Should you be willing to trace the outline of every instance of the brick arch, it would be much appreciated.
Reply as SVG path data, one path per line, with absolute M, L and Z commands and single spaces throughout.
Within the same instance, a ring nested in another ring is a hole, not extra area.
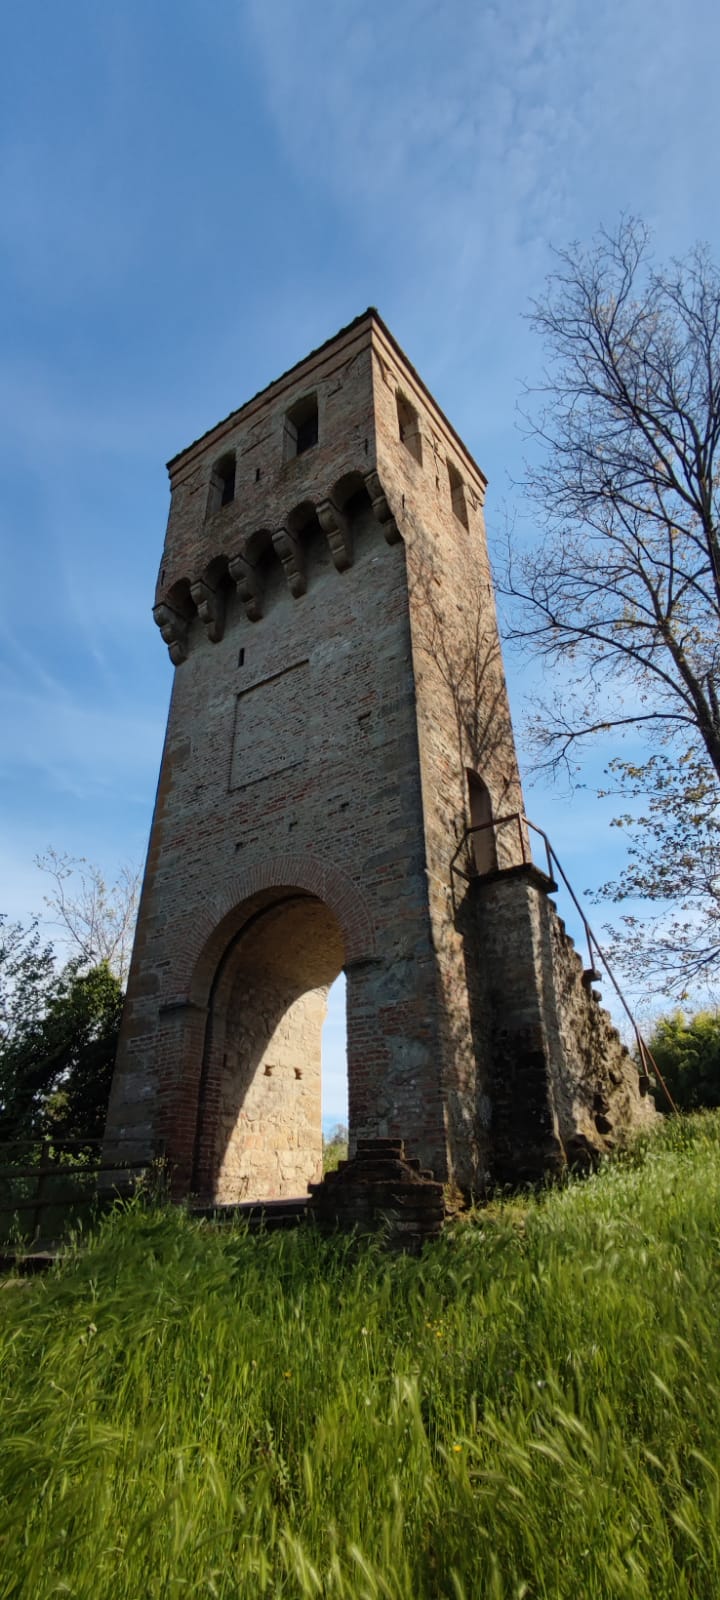
M 346 966 L 353 962 L 371 958 L 375 952 L 375 933 L 367 902 L 357 885 L 344 871 L 306 855 L 283 854 L 247 870 L 231 879 L 222 892 L 208 901 L 201 915 L 195 915 L 182 941 L 182 952 L 167 979 L 166 1000 L 206 1004 L 218 963 L 229 942 L 242 925 L 252 902 L 275 890 L 290 895 L 298 892 L 317 896 L 335 916 L 343 936 Z

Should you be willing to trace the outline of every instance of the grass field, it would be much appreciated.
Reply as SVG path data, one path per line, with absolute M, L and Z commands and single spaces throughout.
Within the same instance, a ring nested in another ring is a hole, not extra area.
M 259 1238 L 216 1231 L 181 1214 L 132 1208 L 108 1217 L 84 1248 L 45 1280 L 6 1280 L 0 1290 L 2 1433 L 0 1456 L 0 1598 L 70 1596 L 91 1600 L 175 1600 L 187 1596 L 335 1597 L 339 1600 L 600 1600 L 720 1596 L 720 1113 L 666 1124 L 641 1150 L 586 1182 L 496 1206 L 456 1225 L 420 1259 L 399 1259 L 347 1239 L 323 1243 L 308 1230 Z

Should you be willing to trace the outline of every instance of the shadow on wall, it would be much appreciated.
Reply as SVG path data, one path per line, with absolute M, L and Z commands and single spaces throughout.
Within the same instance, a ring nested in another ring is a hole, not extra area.
M 296 895 L 261 909 L 248 920 L 222 957 L 212 989 L 204 1055 L 194 1189 L 202 1198 L 220 1203 L 301 1196 L 322 1174 L 321 1039 L 329 989 L 344 964 L 343 936 L 334 915 L 322 901 L 310 895 Z

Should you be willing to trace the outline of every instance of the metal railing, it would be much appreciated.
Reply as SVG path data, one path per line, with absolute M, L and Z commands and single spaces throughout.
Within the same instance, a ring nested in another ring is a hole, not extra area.
M 466 828 L 453 855 L 450 865 L 451 881 L 458 876 L 468 883 L 485 875 L 481 871 L 465 872 L 458 865 L 458 859 L 472 837 L 492 829 L 494 833 L 509 824 L 516 825 L 519 840 L 521 861 L 510 865 L 534 865 L 529 849 L 529 836 L 532 832 L 543 841 L 547 868 L 548 888 L 551 893 L 557 888 L 556 877 L 562 882 L 582 923 L 588 950 L 588 971 L 590 978 L 600 979 L 601 973 L 596 970 L 596 957 L 603 967 L 634 1033 L 643 1077 L 648 1078 L 651 1072 L 658 1082 L 672 1110 L 676 1112 L 677 1108 L 653 1055 L 642 1034 L 603 949 L 589 922 L 584 910 L 544 830 L 518 811 Z

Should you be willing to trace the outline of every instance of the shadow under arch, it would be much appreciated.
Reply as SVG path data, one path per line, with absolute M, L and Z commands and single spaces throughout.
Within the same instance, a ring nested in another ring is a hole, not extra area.
M 370 497 L 363 477 L 357 470 L 345 474 L 333 484 L 330 497 L 338 508 L 351 514 L 355 511 L 365 507 L 372 509 Z
M 176 947 L 182 952 L 167 976 L 161 1003 L 171 1053 L 179 1052 L 183 1067 L 164 1101 L 162 1125 L 177 1194 L 192 1192 L 210 1199 L 236 1185 L 232 1198 L 251 1197 L 247 1168 L 237 1161 L 238 1147 L 225 1159 L 250 1084 L 267 1065 L 283 1070 L 292 1095 L 299 1097 L 304 1124 L 313 1123 L 312 1137 L 305 1138 L 306 1167 L 298 1177 L 298 1163 L 286 1159 L 285 1192 L 302 1193 L 321 1156 L 320 1041 L 328 987 L 343 968 L 348 978 L 348 1016 L 363 990 L 376 959 L 374 924 L 362 892 L 346 872 L 311 856 L 287 854 L 267 860 L 230 879 L 222 893 L 208 898 L 203 912 L 189 920 Z M 266 1053 L 285 1014 L 293 1012 L 279 1042 L 283 1052 L 276 1062 Z M 268 991 L 263 997 L 256 981 L 258 964 L 272 973 Z M 251 1137 L 247 1148 L 264 1149 L 259 1128 L 249 1129 L 245 1118 L 244 1132 Z M 305 1071 L 298 1049 L 317 1065 L 296 1079 L 295 1068 Z M 251 1018 L 259 1013 L 266 1019 L 252 1037 Z M 356 1026 L 348 1028 L 348 1072 L 350 1078 L 350 1037 Z M 356 1056 L 364 1050 L 363 1038 L 358 1037 Z M 292 945 L 295 953 L 289 966 L 287 953 Z M 256 998 L 249 1000 L 250 979 Z M 315 998 L 296 1005 L 309 993 Z
M 303 1195 L 322 1174 L 321 1039 L 329 988 L 342 969 L 346 955 L 342 931 L 334 913 L 316 896 L 300 891 L 266 892 L 246 906 L 242 923 L 221 957 L 210 990 L 201 1065 L 191 1188 L 200 1197 L 220 1204 Z
M 166 978 L 165 1002 L 206 1007 L 220 960 L 226 949 L 253 911 L 274 898 L 305 893 L 321 899 L 334 915 L 342 931 L 345 950 L 345 965 L 371 960 L 376 954 L 375 930 L 367 901 L 357 884 L 342 868 L 323 862 L 309 854 L 288 854 L 273 857 L 230 878 L 223 892 L 208 900 L 203 913 L 194 915 L 183 930 L 181 954 Z

